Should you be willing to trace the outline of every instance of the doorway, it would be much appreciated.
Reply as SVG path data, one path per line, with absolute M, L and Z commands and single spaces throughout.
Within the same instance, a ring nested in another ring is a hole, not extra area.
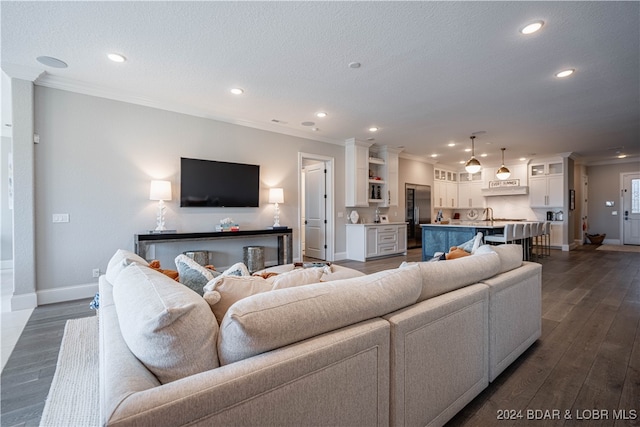
M 622 187 L 622 234 L 622 244 L 636 245 L 640 245 L 640 173 L 624 173 L 621 175 Z
M 301 235 L 299 241 L 299 251 L 302 260 L 307 257 L 325 261 L 334 261 L 334 222 L 333 218 L 334 194 L 333 176 L 334 158 L 306 153 L 299 153 L 299 229 Z

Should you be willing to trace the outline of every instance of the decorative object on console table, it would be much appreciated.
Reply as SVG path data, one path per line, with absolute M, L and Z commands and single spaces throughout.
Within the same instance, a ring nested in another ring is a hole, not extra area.
M 269 203 L 275 203 L 274 210 L 274 223 L 271 229 L 288 228 L 285 226 L 281 226 L 279 222 L 279 215 L 280 211 L 279 207 L 279 203 L 284 203 L 284 197 L 283 188 L 270 188 L 269 195 Z
M 239 231 L 239 226 L 232 218 L 228 217 L 221 220 L 220 221 L 220 225 L 216 225 L 216 231 Z
M 150 191 L 149 200 L 158 200 L 157 216 L 156 220 L 157 224 L 155 230 L 151 230 L 152 233 L 166 233 L 175 232 L 175 230 L 167 230 L 165 224 L 165 216 L 166 207 L 163 201 L 169 201 L 172 199 L 171 186 L 171 182 L 163 180 L 152 180 L 150 186 Z
M 387 224 L 389 223 L 388 215 L 380 215 L 380 223 Z

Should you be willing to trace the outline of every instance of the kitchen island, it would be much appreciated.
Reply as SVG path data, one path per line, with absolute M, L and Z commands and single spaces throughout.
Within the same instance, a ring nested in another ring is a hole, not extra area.
M 436 252 L 442 252 L 447 253 L 452 246 L 456 246 L 474 238 L 478 232 L 482 232 L 483 236 L 500 233 L 508 222 L 494 221 L 486 221 L 462 222 L 458 223 L 446 224 L 421 224 L 422 230 L 422 260 L 426 261 L 432 258 Z

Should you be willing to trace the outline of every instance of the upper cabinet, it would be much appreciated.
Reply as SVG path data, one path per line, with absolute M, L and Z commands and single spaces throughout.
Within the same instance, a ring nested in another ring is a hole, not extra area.
M 372 150 L 372 144 L 356 140 L 352 138 L 346 141 L 345 168 L 346 195 L 345 206 L 350 207 L 367 207 L 371 204 L 382 207 L 397 206 L 399 198 L 398 191 L 399 186 L 398 169 L 400 150 L 387 147 L 378 147 L 377 151 Z
M 369 187 L 369 148 L 372 144 L 354 140 L 356 138 L 351 138 L 346 141 L 345 156 L 345 182 L 346 186 L 345 193 L 346 197 L 345 204 L 348 207 L 367 207 L 370 194 L 368 191 Z
M 552 159 L 547 161 L 538 161 L 534 162 L 529 165 L 529 194 L 530 206 L 533 208 L 562 208 L 564 204 L 564 164 L 562 159 Z
M 435 208 L 454 208 L 458 207 L 458 172 L 435 168 L 434 171 L 434 190 L 433 199 Z
M 482 171 L 472 174 L 465 171 L 458 174 L 460 179 L 458 187 L 458 208 L 484 208 L 484 197 L 482 194 L 482 190 L 483 180 Z

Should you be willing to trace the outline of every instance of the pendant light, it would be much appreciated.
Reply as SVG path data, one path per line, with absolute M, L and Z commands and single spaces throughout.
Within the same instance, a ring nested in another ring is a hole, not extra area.
M 496 177 L 500 180 L 505 180 L 509 178 L 510 176 L 510 172 L 508 168 L 504 166 L 504 154 L 505 148 L 501 148 L 502 154 L 502 163 L 501 167 L 497 170 L 496 175 Z
M 481 165 L 479 161 L 475 158 L 474 151 L 474 141 L 476 137 L 477 136 L 473 135 L 469 138 L 471 138 L 472 146 L 472 157 L 467 161 L 465 165 L 465 169 L 468 173 L 473 174 L 479 172 L 481 168 Z

